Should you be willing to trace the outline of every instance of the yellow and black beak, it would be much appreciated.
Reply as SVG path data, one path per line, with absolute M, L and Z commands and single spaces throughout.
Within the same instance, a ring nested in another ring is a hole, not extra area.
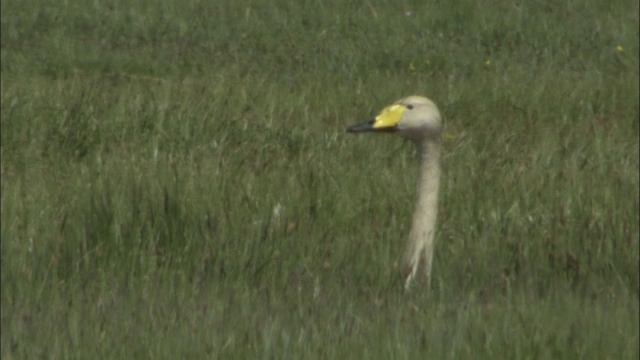
M 398 129 L 398 124 L 401 120 L 406 107 L 402 105 L 396 104 L 387 107 L 380 112 L 380 114 L 373 119 L 367 122 L 351 126 L 347 128 L 347 132 L 353 133 L 366 132 L 394 132 Z
M 357 124 L 350 126 L 347 128 L 347 132 L 351 133 L 370 132 L 392 132 L 394 128 L 375 128 L 374 126 L 375 122 L 375 118 L 371 120 L 364 123 Z

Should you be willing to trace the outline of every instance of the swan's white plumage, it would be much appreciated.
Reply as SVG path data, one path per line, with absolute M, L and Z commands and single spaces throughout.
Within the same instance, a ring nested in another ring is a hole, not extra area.
M 435 227 L 437 215 L 440 169 L 442 126 L 441 117 L 436 105 L 429 99 L 419 96 L 411 96 L 400 100 L 382 110 L 378 116 L 368 122 L 348 127 L 347 132 L 392 132 L 410 140 L 415 144 L 419 159 L 420 170 L 417 185 L 417 200 L 409 236 L 409 245 L 406 256 L 407 270 L 405 278 L 405 287 L 409 288 L 416 276 L 422 257 L 426 261 L 424 266 L 427 279 L 427 287 L 430 283 L 434 246 Z

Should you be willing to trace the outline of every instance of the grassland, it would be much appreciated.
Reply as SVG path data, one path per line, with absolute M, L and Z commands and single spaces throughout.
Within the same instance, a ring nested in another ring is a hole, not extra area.
M 638 2 L 625 1 L 333 1 L 101 1 L 2 0 L 1 43 L 1 221 L 1 350 L 3 358 L 298 359 L 638 359 L 639 334 L 639 159 Z M 413 93 L 429 96 L 439 105 L 446 122 L 443 180 L 432 288 L 416 285 L 409 294 L 403 291 L 400 266 L 414 204 L 416 168 L 412 146 L 393 136 L 352 136 L 344 133 L 345 126 L 364 120 L 390 102 Z

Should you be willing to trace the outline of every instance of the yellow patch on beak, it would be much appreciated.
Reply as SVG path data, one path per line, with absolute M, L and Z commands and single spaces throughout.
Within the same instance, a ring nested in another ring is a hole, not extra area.
M 406 107 L 402 105 L 395 104 L 387 107 L 382 110 L 380 114 L 376 117 L 374 122 L 372 126 L 375 129 L 391 128 L 397 126 L 397 125 L 401 119 Z

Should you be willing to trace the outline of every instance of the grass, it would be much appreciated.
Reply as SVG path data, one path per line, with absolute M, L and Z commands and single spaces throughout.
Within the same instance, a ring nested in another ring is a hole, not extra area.
M 555 358 L 636 359 L 639 354 L 639 175 L 638 4 L 621 1 L 543 2 L 334 2 L 217 2 L 140 1 L 86 2 L 3 1 L 1 30 L 2 280 L 1 350 L 3 358 L 428 358 Z M 432 289 L 418 285 L 404 293 L 399 263 L 406 245 L 415 191 L 416 166 L 412 146 L 393 136 L 350 136 L 345 126 L 364 120 L 395 99 L 415 93 L 429 96 L 438 104 L 446 122 L 444 169 Z

